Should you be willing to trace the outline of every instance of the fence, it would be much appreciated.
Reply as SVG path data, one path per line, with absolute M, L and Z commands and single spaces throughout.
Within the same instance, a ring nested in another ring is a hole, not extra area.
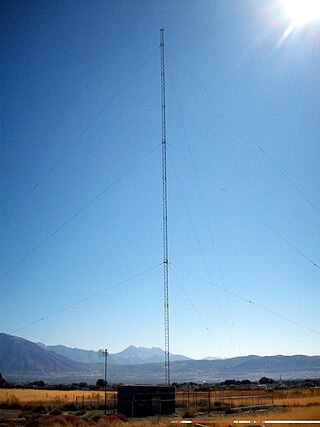
M 261 394 L 253 393 L 255 394 L 224 395 L 220 393 L 209 390 L 204 392 L 189 390 L 181 391 L 176 393 L 176 408 L 183 408 L 188 411 L 195 412 L 224 411 L 228 409 L 235 411 L 245 408 L 267 408 L 274 407 L 273 394 Z
M 246 408 L 269 408 L 274 406 L 274 398 L 273 394 L 260 393 L 231 395 L 227 395 L 223 393 L 210 390 L 206 391 L 183 390 L 176 391 L 175 404 L 178 411 L 199 412 L 222 411 L 228 410 L 233 411 L 237 411 Z M 84 395 L 75 397 L 75 403 L 83 408 L 105 409 L 104 394 L 97 394 L 95 395 Z M 107 391 L 106 408 L 108 412 L 112 413 L 117 410 L 118 403 L 117 392 Z
M 85 408 L 104 409 L 106 406 L 106 410 L 114 412 L 117 407 L 117 392 L 110 392 L 109 390 L 106 396 L 106 402 L 104 396 L 105 395 L 98 394 L 89 396 L 84 394 L 81 396 L 76 396 L 75 403 L 81 407 Z

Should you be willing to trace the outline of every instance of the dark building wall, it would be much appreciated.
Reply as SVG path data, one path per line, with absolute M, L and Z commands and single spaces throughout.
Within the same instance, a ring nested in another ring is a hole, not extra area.
M 150 416 L 160 414 L 162 415 L 167 414 L 171 414 L 175 412 L 175 387 L 169 386 L 118 386 L 118 412 L 128 417 L 139 417 Z

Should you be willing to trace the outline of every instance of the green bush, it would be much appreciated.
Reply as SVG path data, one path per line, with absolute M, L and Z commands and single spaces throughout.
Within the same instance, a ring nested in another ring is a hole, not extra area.
M 47 412 L 47 411 L 46 407 L 42 404 L 37 404 L 39 405 L 34 405 L 30 408 L 33 413 L 40 414 L 46 414 Z
M 25 427 L 40 427 L 39 418 L 33 415 L 32 417 L 31 415 L 31 417 L 27 419 L 27 421 L 25 425 Z
M 194 416 L 194 412 L 192 410 L 188 410 L 190 411 L 186 411 L 183 415 L 183 418 L 193 418 Z
M 65 411 L 72 411 L 74 412 L 78 410 L 79 408 L 79 407 L 76 403 L 72 402 L 68 402 L 66 403 L 62 406 L 62 410 Z
M 3 409 L 22 409 L 23 406 L 22 405 L 19 399 L 15 396 L 11 396 L 11 397 L 5 400 L 0 406 Z
M 61 415 L 62 413 L 61 409 L 57 408 L 54 408 L 50 413 L 50 415 L 55 415 L 53 416 Z

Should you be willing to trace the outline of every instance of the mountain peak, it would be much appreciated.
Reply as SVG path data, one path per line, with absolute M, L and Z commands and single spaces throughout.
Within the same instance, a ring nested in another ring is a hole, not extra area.
M 140 348 L 142 347 L 137 347 L 131 344 L 132 345 L 130 345 L 123 350 L 121 351 L 131 350 L 135 350 L 139 348 Z

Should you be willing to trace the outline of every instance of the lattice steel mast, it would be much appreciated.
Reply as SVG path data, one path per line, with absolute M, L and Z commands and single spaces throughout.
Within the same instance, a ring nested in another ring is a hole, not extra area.
M 164 44 L 164 29 L 160 29 L 160 43 L 161 65 L 161 99 L 162 121 L 162 176 L 163 198 L 163 255 L 164 277 L 164 319 L 165 341 L 165 384 L 170 386 L 170 374 L 169 351 L 169 305 L 168 282 L 168 244 L 167 221 L 167 167 L 166 129 L 166 111 L 165 88 L 165 67 Z

